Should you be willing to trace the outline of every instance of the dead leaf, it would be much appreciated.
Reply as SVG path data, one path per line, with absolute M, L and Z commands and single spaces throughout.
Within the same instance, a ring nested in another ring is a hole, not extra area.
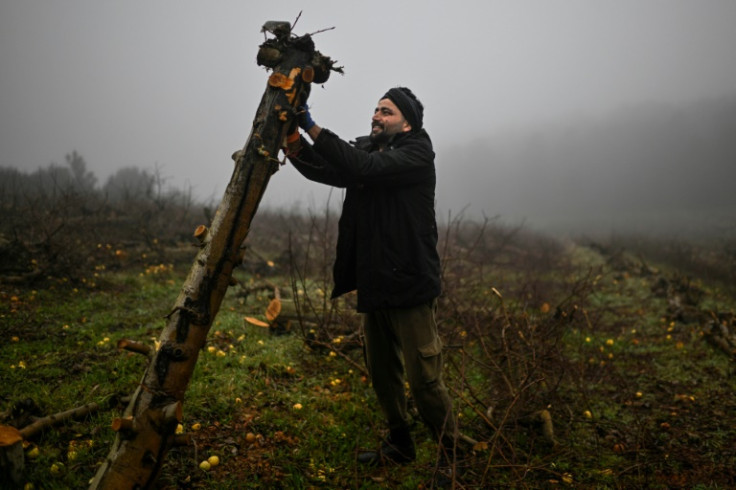
M 473 451 L 480 452 L 489 450 L 488 449 L 488 443 L 484 441 L 480 441 L 473 445 Z

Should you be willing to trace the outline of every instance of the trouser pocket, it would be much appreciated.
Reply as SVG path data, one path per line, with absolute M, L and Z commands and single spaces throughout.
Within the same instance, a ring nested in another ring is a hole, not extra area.
M 442 342 L 439 337 L 435 337 L 435 339 L 429 343 L 418 347 L 420 370 L 423 382 L 427 385 L 436 383 L 441 378 L 442 362 Z

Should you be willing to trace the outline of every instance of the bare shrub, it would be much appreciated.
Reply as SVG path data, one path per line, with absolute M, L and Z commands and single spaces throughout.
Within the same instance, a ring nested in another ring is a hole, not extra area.
M 5 181 L 0 192 L 1 204 L 4 216 L 1 223 L 0 233 L 5 244 L 1 271 L 7 275 L 6 280 L 21 282 L 40 280 L 48 276 L 61 277 L 78 277 L 77 271 L 83 268 L 87 258 L 94 253 L 95 238 L 93 228 L 90 224 L 101 205 L 99 199 L 85 186 L 93 180 L 80 167 L 80 157 L 66 159 L 76 163 L 76 173 L 81 174 L 82 184 L 65 168 L 53 166 L 25 176 L 19 172 L 13 175 L 11 181 Z
M 152 256 L 151 260 L 170 260 L 171 249 L 181 243 L 189 241 L 196 226 L 206 223 L 204 211 L 193 199 L 191 188 L 179 189 L 167 185 L 167 181 L 158 167 L 151 172 L 127 166 L 109 178 L 102 190 L 106 204 L 104 212 L 105 224 L 104 236 L 116 243 L 126 244 L 130 247 L 140 249 Z
M 440 247 L 442 251 L 444 292 L 441 298 L 438 316 L 441 334 L 447 343 L 448 386 L 455 395 L 461 430 L 482 443 L 480 449 L 487 450 L 489 455 L 484 472 L 503 466 L 522 479 L 534 454 L 542 448 L 555 447 L 554 421 L 565 420 L 565 405 L 558 395 L 558 388 L 566 377 L 570 375 L 561 340 L 567 328 L 585 328 L 584 307 L 596 274 L 591 270 L 579 277 L 562 242 L 527 231 L 521 226 L 503 226 L 497 219 L 485 219 L 481 222 L 466 221 L 460 216 L 449 220 Z
M 490 456 L 477 475 L 481 481 L 491 468 L 502 466 L 513 471 L 527 472 L 530 459 L 541 449 L 555 447 L 554 420 L 564 420 L 568 409 L 558 393 L 558 388 L 571 369 L 562 352 L 561 339 L 567 328 L 588 329 L 584 307 L 598 271 L 576 271 L 562 242 L 527 231 L 521 226 L 506 226 L 497 219 L 467 220 L 460 216 L 450 219 L 443 225 L 439 247 L 443 266 L 443 293 L 439 299 L 438 324 L 446 349 L 447 384 L 455 398 L 462 432 L 472 440 L 481 441 L 475 449 Z M 291 217 L 290 250 L 293 289 L 305 339 L 309 343 L 329 348 L 358 364 L 361 360 L 344 345 L 333 340 L 359 329 L 360 318 L 350 311 L 353 306 L 351 296 L 341 302 L 326 300 L 331 282 L 330 272 L 334 256 L 336 225 L 333 213 L 326 211 L 322 216 Z
M 727 288 L 732 288 L 736 281 L 736 227 L 724 227 L 708 235 L 683 236 L 651 235 L 618 233 L 596 242 L 596 246 L 606 255 L 620 254 L 625 252 L 638 258 L 642 263 L 672 268 L 690 276 L 705 280 L 718 282 Z M 584 244 L 591 241 L 580 239 Z
M 360 318 L 355 312 L 356 299 L 354 292 L 336 300 L 330 300 L 333 283 L 332 269 L 335 257 L 335 249 L 337 238 L 337 224 L 338 216 L 327 201 L 320 216 L 311 211 L 305 216 L 298 217 L 292 214 L 289 236 L 289 258 L 292 292 L 302 335 L 310 346 L 333 351 L 348 359 L 363 371 L 365 369 L 347 354 L 363 344 L 360 339 Z
M 158 173 L 139 172 L 137 184 L 145 185 L 142 193 L 130 188 L 111 197 L 95 187 L 96 177 L 86 169 L 86 163 L 80 155 L 74 152 L 66 157 L 66 167 L 53 164 L 29 174 L 12 169 L 0 168 L 0 209 L 3 218 L 0 223 L 0 271 L 5 282 L 31 283 L 51 278 L 80 282 L 89 278 L 98 270 L 129 265 L 131 260 L 153 262 L 171 262 L 171 253 L 179 243 L 189 239 L 194 228 L 204 220 L 193 211 L 196 207 L 190 190 L 183 191 L 165 186 L 165 179 Z M 114 188 L 120 176 L 116 173 L 103 188 L 109 191 Z

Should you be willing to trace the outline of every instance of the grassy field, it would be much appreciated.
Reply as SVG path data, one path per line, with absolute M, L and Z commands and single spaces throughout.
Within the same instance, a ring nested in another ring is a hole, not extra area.
M 476 441 L 457 464 L 456 488 L 733 488 L 736 484 L 736 387 L 733 351 L 736 297 L 721 282 L 683 274 L 670 264 L 645 261 L 619 251 L 558 241 L 515 230 L 478 228 L 448 231 L 442 245 L 445 292 L 440 300 L 439 322 L 446 349 L 446 379 L 453 396 L 462 432 Z M 431 488 L 438 483 L 436 447 L 419 421 L 414 428 L 419 454 L 415 464 L 377 469 L 361 467 L 354 461 L 357 450 L 376 447 L 385 430 L 362 363 L 357 316 L 352 312 L 350 296 L 333 303 L 325 300 L 330 259 L 307 237 L 300 263 L 285 264 L 283 247 L 256 245 L 249 264 L 234 273 L 242 286 L 229 290 L 200 358 L 184 404 L 183 432 L 191 434 L 191 444 L 170 450 L 159 488 Z M 84 280 L 48 279 L 38 286 L 0 286 L 0 409 L 4 424 L 22 426 L 31 419 L 94 402 L 101 408 L 88 416 L 59 423 L 26 441 L 24 483 L 27 488 L 85 488 L 115 437 L 109 425 L 142 378 L 146 358 L 116 348 L 118 339 L 132 339 L 154 344 L 189 268 L 186 248 L 175 265 L 153 261 L 140 252 L 100 245 L 107 260 L 88 264 L 91 272 Z M 266 329 L 245 318 L 262 319 L 277 287 L 284 303 L 280 321 Z M 205 472 L 199 462 L 216 455 L 220 463 Z M 113 268 L 109 262 L 116 257 L 126 259 Z

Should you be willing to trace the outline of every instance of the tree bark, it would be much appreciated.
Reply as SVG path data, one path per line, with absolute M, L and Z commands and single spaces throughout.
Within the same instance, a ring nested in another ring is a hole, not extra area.
M 265 92 L 258 107 L 251 132 L 242 151 L 238 152 L 232 177 L 209 228 L 201 226 L 194 230 L 200 249 L 161 334 L 159 348 L 154 352 L 141 382 L 122 417 L 115 419 L 116 438 L 109 453 L 91 483 L 93 489 L 117 489 L 150 488 L 157 479 L 168 450 L 175 442 L 175 430 L 182 417 L 182 403 L 198 357 L 229 285 L 233 283 L 232 270 L 242 262 L 244 251 L 241 247 L 270 178 L 280 165 L 277 158 L 288 130 L 294 127 L 298 107 L 306 102 L 312 82 L 325 83 L 331 70 L 339 71 L 330 59 L 316 52 L 310 36 L 294 37 L 287 23 L 268 23 L 263 28 L 276 36 L 266 41 L 259 49 L 258 63 L 272 69 Z

